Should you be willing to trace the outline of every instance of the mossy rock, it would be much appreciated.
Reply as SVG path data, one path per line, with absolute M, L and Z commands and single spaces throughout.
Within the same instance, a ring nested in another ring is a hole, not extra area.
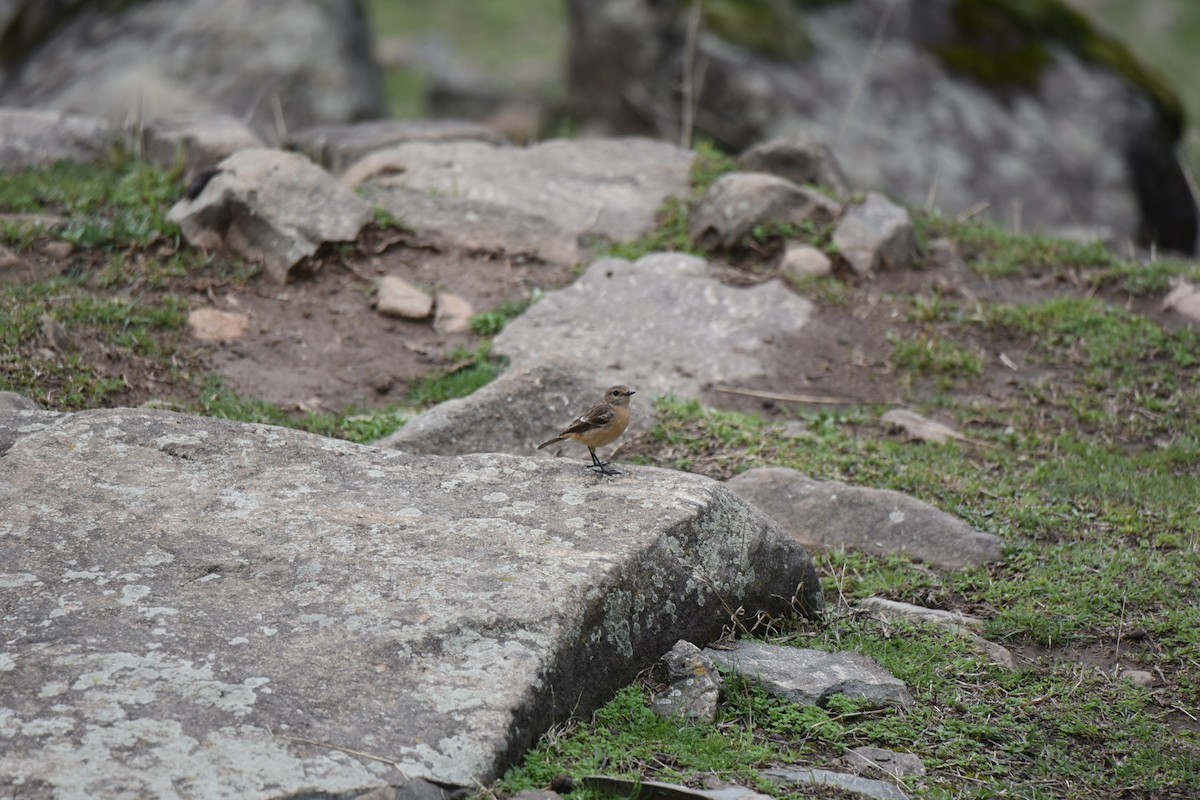
M 804 58 L 812 53 L 812 42 L 803 20 L 803 11 L 847 1 L 843 0 L 701 0 L 701 21 L 703 28 L 730 42 L 771 58 L 782 60 Z M 691 12 L 692 4 L 691 0 L 677 0 L 677 14 L 685 18 Z
M 1031 90 L 1035 88 L 1043 72 L 1053 61 L 1052 44 L 1067 48 L 1082 60 L 1108 68 L 1148 94 L 1159 108 L 1173 135 L 1178 136 L 1184 128 L 1185 114 L 1181 100 L 1165 80 L 1144 67 L 1122 43 L 1100 33 L 1084 15 L 1059 0 L 955 0 L 951 11 L 957 30 L 957 39 L 934 47 L 946 66 L 992 87 Z

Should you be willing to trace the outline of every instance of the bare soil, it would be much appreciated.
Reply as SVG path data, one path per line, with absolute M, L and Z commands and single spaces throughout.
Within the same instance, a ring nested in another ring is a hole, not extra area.
M 135 285 L 122 293 L 151 303 L 168 292 L 184 296 L 191 309 L 210 307 L 247 314 L 252 322 L 247 336 L 223 346 L 187 341 L 174 357 L 179 370 L 168 370 L 154 358 L 131 356 L 91 340 L 86 331 L 72 331 L 78 355 L 102 374 L 120 378 L 127 387 L 115 400 L 130 406 L 157 399 L 189 404 L 199 386 L 194 375 L 215 371 L 233 391 L 295 411 L 367 410 L 399 404 L 416 381 L 462 366 L 485 340 L 474 334 L 441 334 L 430 319 L 415 321 L 386 317 L 373 309 L 374 284 L 381 275 L 394 274 L 430 292 L 446 291 L 461 295 L 480 313 L 569 284 L 577 273 L 573 268 L 487 253 L 440 251 L 402 235 L 371 231 L 355 250 L 325 252 L 285 286 L 261 274 L 246 283 L 213 274 L 190 274 L 153 289 Z M 935 392 L 946 399 L 999 407 L 1024 399 L 1029 386 L 1065 379 L 1065 369 L 1043 364 L 1029 351 L 1030 344 L 1000 330 L 977 325 L 956 330 L 951 337 L 979 353 L 986 368 L 981 377 L 938 384 L 932 379 L 917 382 L 891 364 L 892 338 L 911 341 L 923 328 L 909 319 L 912 297 L 939 298 L 961 304 L 1026 304 L 1065 294 L 1087 295 L 1087 282 L 1035 277 L 986 279 L 966 267 L 949 242 L 933 247 L 918 269 L 882 273 L 869 280 L 842 274 L 846 291 L 837 303 L 817 297 L 814 318 L 770 373 L 735 386 L 708 386 L 702 399 L 712 407 L 776 416 L 804 406 L 893 405 L 916 401 Z M 102 264 L 98 255 L 85 250 L 63 257 L 48 244 L 25 255 L 21 267 L 0 272 L 7 279 L 34 279 L 56 273 L 93 273 Z M 1165 325 L 1173 324 L 1151 300 L 1111 299 Z M 731 268 L 726 273 L 730 282 L 743 283 L 771 278 Z M 44 341 L 37 354 L 54 356 Z

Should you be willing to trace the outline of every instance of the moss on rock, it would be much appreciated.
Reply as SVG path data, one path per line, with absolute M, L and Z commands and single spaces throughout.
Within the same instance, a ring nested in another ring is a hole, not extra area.
M 1165 80 L 1141 64 L 1122 43 L 1099 32 L 1084 14 L 1073 9 L 1060 0 L 956 0 L 951 11 L 959 35 L 955 41 L 943 43 L 933 48 L 948 67 L 993 87 L 1031 90 L 1035 88 L 1043 72 L 1053 61 L 1052 45 L 1063 46 L 1083 60 L 1110 69 L 1152 97 L 1176 137 L 1183 131 L 1185 114 L 1181 100 Z

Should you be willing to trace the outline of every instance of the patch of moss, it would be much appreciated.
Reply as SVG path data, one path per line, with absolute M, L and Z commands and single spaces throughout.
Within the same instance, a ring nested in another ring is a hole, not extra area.
M 1180 98 L 1163 79 L 1141 64 L 1123 44 L 1100 33 L 1084 15 L 1059 0 L 956 0 L 951 11 L 957 31 L 957 40 L 936 45 L 933 50 L 950 69 L 971 76 L 987 86 L 1029 90 L 1035 88 L 1043 71 L 1053 60 L 1050 45 L 1062 45 L 1084 61 L 1109 68 L 1152 98 L 1176 137 L 1184 130 L 1185 114 Z
M 796 4 L 790 0 L 705 0 L 701 5 L 701 21 L 704 28 L 730 42 L 772 58 L 781 59 L 792 59 L 805 57 L 812 51 L 812 44 Z M 680 13 L 687 15 L 692 3 L 684 0 L 679 3 Z

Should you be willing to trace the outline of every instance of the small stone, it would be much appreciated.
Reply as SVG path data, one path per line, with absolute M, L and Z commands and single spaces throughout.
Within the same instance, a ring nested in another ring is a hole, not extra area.
M 832 219 L 841 213 L 842 206 L 819 192 L 796 184 L 783 178 L 765 173 L 733 172 L 722 176 L 706 192 L 689 218 L 689 238 L 691 242 L 711 247 L 732 248 L 757 226 L 773 224 L 800 224 L 810 219 Z
M 929 419 L 907 409 L 892 409 L 882 415 L 881 420 L 890 424 L 904 429 L 906 433 L 914 439 L 943 444 L 950 440 L 969 442 L 971 440 L 956 430 L 943 424 Z
M 42 247 L 42 252 L 51 259 L 58 260 L 63 260 L 70 256 L 74 251 L 74 246 L 69 242 L 56 240 L 45 243 Z
M 8 411 L 39 410 L 41 407 L 34 401 L 20 394 L 9 391 L 0 391 L 0 412 Z
M 652 709 L 662 717 L 681 717 L 688 720 L 710 723 L 716 719 L 722 680 L 711 658 L 692 643 L 680 640 L 664 657 L 657 671 L 668 685 L 652 698 Z
M 192 336 L 202 342 L 220 344 L 235 341 L 243 337 L 249 331 L 250 319 L 246 314 L 219 310 L 212 308 L 200 308 L 189 312 L 187 323 Z
M 427 318 L 433 309 L 433 297 L 396 275 L 385 275 L 378 282 L 376 308 L 381 314 L 408 319 L 419 320 Z
M 434 322 L 434 328 L 436 332 L 443 335 L 465 333 L 471 330 L 471 320 L 475 313 L 473 306 L 466 300 L 460 296 L 449 292 L 439 292 L 436 296 L 436 310 Z
M 1122 678 L 1128 680 L 1136 686 L 1144 688 L 1148 688 L 1156 682 L 1153 674 L 1147 671 L 1134 669 L 1125 669 L 1120 673 Z
M 56 320 L 48 314 L 43 314 L 40 319 L 42 335 L 47 345 L 58 353 L 64 353 L 74 349 L 74 343 L 65 326 Z
M 1192 323 L 1200 323 L 1200 288 L 1187 281 L 1180 281 L 1171 291 L 1163 301 L 1161 306 L 1163 310 L 1172 310 L 1181 315 Z
M 769 694 L 786 698 L 800 705 L 822 705 L 834 694 L 867 701 L 878 707 L 891 706 L 910 706 L 914 702 L 904 683 L 867 656 L 854 651 L 830 652 L 745 641 L 740 641 L 734 650 L 718 650 L 705 647 L 704 653 L 722 668 L 757 680 Z
M 849 768 L 858 774 L 875 774 L 898 779 L 911 775 L 925 775 L 926 768 L 920 758 L 912 754 L 899 753 L 881 748 L 869 747 L 858 747 L 847 752 L 841 761 Z
M 907 211 L 880 194 L 871 193 L 863 204 L 849 210 L 834 231 L 833 241 L 857 275 L 870 276 L 880 269 L 899 269 L 911 266 L 917 258 L 917 244 L 914 230 Z
M 799 278 L 816 276 L 817 277 L 829 275 L 832 271 L 832 261 L 819 249 L 810 245 L 792 242 L 787 244 L 780 261 L 780 271 L 784 274 Z
M 908 795 L 891 783 L 822 769 L 796 768 L 774 768 L 760 772 L 763 777 L 785 784 L 801 784 L 834 787 L 846 792 L 862 795 L 880 800 L 907 800 Z
M 737 160 L 738 166 L 745 171 L 771 173 L 800 185 L 811 184 L 832 189 L 841 197 L 849 192 L 847 182 L 834 154 L 828 145 L 816 138 L 796 136 L 770 140 L 756 145 L 741 154 Z

